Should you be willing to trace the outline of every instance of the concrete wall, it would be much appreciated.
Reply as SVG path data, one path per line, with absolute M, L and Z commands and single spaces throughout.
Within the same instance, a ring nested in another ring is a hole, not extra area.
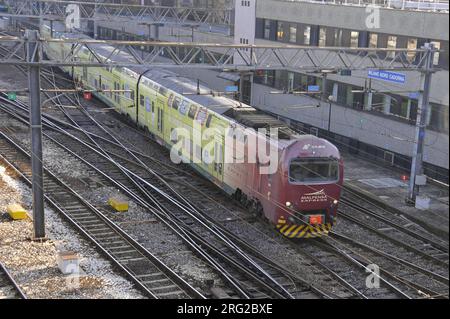
M 145 36 L 149 35 L 148 26 L 144 25 L 139 24 L 147 21 L 139 20 L 131 20 L 128 18 L 117 18 L 113 21 L 109 21 L 99 16 L 99 21 L 97 22 L 97 26 L 106 27 L 124 32 Z M 214 27 L 214 29 L 202 28 L 194 29 L 194 42 L 224 43 L 231 44 L 233 43 L 233 39 L 230 35 L 231 30 L 221 27 Z M 179 28 L 168 24 L 167 26 L 159 27 L 159 39 L 169 41 L 192 42 L 192 29 L 187 27 L 183 28 Z M 155 36 L 155 27 L 151 26 L 151 35 Z
M 265 0 L 257 0 L 257 17 L 285 21 L 309 24 L 314 25 L 320 24 L 326 26 L 343 28 L 357 30 L 366 30 L 381 33 L 395 34 L 400 35 L 423 38 L 429 38 L 439 40 L 449 40 L 449 15 L 444 13 L 412 11 L 380 8 L 380 28 L 376 29 L 368 29 L 366 25 L 366 19 L 368 15 L 365 7 L 349 6 L 327 4 L 285 1 Z

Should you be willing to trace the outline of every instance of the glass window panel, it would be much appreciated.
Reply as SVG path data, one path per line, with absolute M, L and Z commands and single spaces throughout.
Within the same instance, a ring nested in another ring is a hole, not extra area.
M 395 36 L 388 36 L 387 47 L 389 49 L 396 49 L 397 47 L 397 37 Z M 387 53 L 387 57 L 394 59 L 396 53 L 394 51 L 390 51 Z
M 412 38 L 408 40 L 407 49 L 412 50 L 418 49 L 417 48 L 417 40 L 416 38 Z M 416 57 L 416 53 L 414 52 L 408 52 L 407 54 L 409 62 L 410 61 L 414 61 Z
M 277 39 L 278 41 L 283 40 L 284 36 L 284 25 L 286 25 L 282 22 L 278 22 Z
M 357 48 L 359 45 L 359 32 L 357 31 L 352 31 L 351 33 L 351 37 L 350 46 L 353 48 Z
M 319 36 L 319 46 L 321 47 L 325 47 L 326 45 L 326 28 L 321 27 L 320 29 Z
M 369 37 L 369 48 L 377 48 L 378 46 L 378 34 L 371 33 Z
M 339 165 L 338 161 L 334 160 L 318 159 L 296 159 L 291 162 L 289 170 L 289 181 L 292 183 L 331 183 L 336 182 L 339 178 Z
M 310 41 L 311 27 L 309 26 L 305 26 L 304 33 L 304 45 L 310 45 Z
M 289 41 L 292 43 L 296 43 L 297 39 L 297 26 L 295 24 L 291 24 L 290 26 Z

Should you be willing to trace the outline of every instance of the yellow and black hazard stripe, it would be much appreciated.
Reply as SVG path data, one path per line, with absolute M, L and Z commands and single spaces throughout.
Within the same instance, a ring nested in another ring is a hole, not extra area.
M 282 234 L 288 238 L 311 238 L 320 237 L 328 234 L 332 227 L 331 223 L 316 225 L 304 225 L 288 224 L 284 217 L 280 217 L 277 224 L 277 228 Z

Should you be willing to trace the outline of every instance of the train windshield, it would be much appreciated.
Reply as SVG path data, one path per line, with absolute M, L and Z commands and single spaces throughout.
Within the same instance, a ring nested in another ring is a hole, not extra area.
M 291 162 L 289 170 L 289 181 L 292 183 L 306 184 L 307 183 L 333 183 L 339 181 L 339 163 L 337 160 L 323 159 L 296 159 Z

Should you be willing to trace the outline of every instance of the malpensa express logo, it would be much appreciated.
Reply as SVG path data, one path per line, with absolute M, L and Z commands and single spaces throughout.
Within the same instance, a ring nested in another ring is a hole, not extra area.
M 301 203 L 309 203 L 322 202 L 326 202 L 328 198 L 328 197 L 326 194 L 324 189 L 321 190 L 316 192 L 311 193 L 303 194 L 300 199 Z

